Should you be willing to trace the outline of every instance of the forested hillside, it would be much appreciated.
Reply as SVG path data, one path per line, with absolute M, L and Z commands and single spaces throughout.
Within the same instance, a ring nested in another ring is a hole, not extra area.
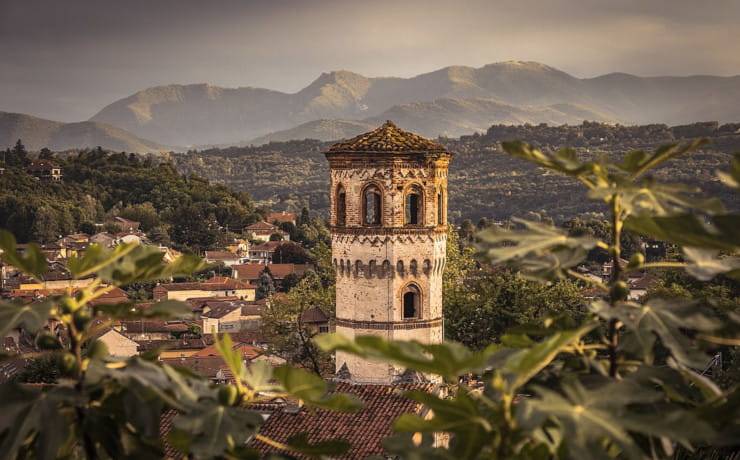
M 585 199 L 584 193 L 571 178 L 547 173 L 541 169 L 502 153 L 500 141 L 522 139 L 546 149 L 573 146 L 582 158 L 597 155 L 620 156 L 630 149 L 646 148 L 696 137 L 709 137 L 712 143 L 703 150 L 658 170 L 656 174 L 667 180 L 699 186 L 714 194 L 727 193 L 717 185 L 715 170 L 726 167 L 732 152 L 740 151 L 740 124 L 724 125 L 705 123 L 672 127 L 660 124 L 637 126 L 618 126 L 596 123 L 586 123 L 576 126 L 549 126 L 545 125 L 493 126 L 483 135 L 464 136 L 458 139 L 439 139 L 456 155 L 450 167 L 450 217 L 456 221 L 486 217 L 500 219 L 532 213 L 545 214 L 560 222 L 581 213 L 595 210 L 594 204 Z M 303 205 L 318 211 L 325 211 L 328 205 L 328 167 L 322 151 L 331 144 L 308 140 L 268 144 L 258 147 L 239 147 L 194 151 L 175 157 L 177 168 L 187 174 L 196 174 L 250 193 L 257 200 L 276 207 L 288 207 L 299 211 Z
M 94 224 L 103 222 L 112 215 L 120 215 L 141 222 L 141 228 L 164 242 L 170 239 L 181 249 L 199 249 L 211 246 L 215 240 L 224 234 L 223 229 L 240 229 L 258 219 L 252 202 L 247 194 L 234 192 L 225 186 L 216 186 L 203 179 L 181 176 L 171 163 L 157 161 L 152 156 L 143 158 L 133 154 L 110 154 L 100 149 L 83 151 L 77 154 L 56 158 L 47 153 L 51 160 L 62 168 L 63 179 L 59 181 L 40 180 L 25 171 L 30 160 L 17 148 L 6 152 L 6 170 L 0 177 L 0 228 L 10 229 L 21 242 L 34 241 L 45 243 L 76 231 L 95 232 Z

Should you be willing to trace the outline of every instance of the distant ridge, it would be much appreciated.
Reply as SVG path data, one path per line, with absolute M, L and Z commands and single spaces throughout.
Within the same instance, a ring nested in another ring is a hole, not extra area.
M 0 112 L 0 148 L 11 147 L 20 138 L 28 150 L 39 150 L 45 147 L 55 151 L 83 148 L 93 148 L 99 146 L 108 150 L 141 153 L 154 153 L 170 150 L 163 145 L 140 138 L 120 128 L 108 124 L 88 121 L 73 123 L 66 123 L 58 122 L 18 113 Z
M 258 88 L 223 88 L 205 84 L 160 86 L 143 90 L 109 105 L 92 117 L 91 121 L 110 123 L 140 137 L 171 145 L 229 144 L 283 132 L 317 120 L 367 121 L 388 116 L 384 112 L 393 111 L 409 121 L 395 120 L 401 125 L 429 136 L 458 134 L 494 123 L 572 123 L 588 119 L 632 124 L 653 123 L 680 124 L 701 120 L 740 121 L 740 77 L 691 76 L 687 77 L 641 77 L 620 73 L 613 73 L 594 78 L 581 79 L 549 66 L 534 62 L 508 61 L 479 67 L 453 66 L 408 78 L 387 77 L 371 78 L 344 70 L 324 73 L 303 89 L 293 94 Z

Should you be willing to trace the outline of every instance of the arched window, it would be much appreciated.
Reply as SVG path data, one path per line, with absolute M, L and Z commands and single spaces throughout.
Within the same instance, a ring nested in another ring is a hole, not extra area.
M 405 200 L 405 221 L 407 225 L 420 225 L 422 221 L 422 211 L 423 203 L 421 189 L 415 185 L 407 192 Z
M 346 194 L 344 189 L 341 184 L 338 186 L 336 197 L 336 226 L 346 226 Z
M 445 221 L 444 210 L 444 202 L 443 189 L 439 189 L 437 196 L 437 225 L 443 225 Z
M 418 287 L 412 284 L 407 286 L 404 290 L 402 298 L 403 302 L 403 319 L 412 319 L 420 317 L 420 293 Z
M 365 225 L 381 225 L 382 205 L 382 201 L 380 189 L 376 185 L 371 185 L 366 187 L 363 193 L 363 220 Z

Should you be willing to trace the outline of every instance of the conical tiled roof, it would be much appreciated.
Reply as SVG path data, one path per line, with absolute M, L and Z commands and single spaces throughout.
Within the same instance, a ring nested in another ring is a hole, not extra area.
M 392 121 L 386 121 L 382 126 L 370 132 L 359 135 L 345 142 L 336 143 L 329 148 L 327 152 L 442 152 L 446 149 L 439 144 L 416 134 L 400 129 Z

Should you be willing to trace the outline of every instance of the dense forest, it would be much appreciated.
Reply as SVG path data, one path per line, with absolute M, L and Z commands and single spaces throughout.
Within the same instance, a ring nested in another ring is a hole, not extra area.
M 40 157 L 51 160 L 62 169 L 63 178 L 59 181 L 39 179 L 26 171 L 31 160 L 20 142 L 14 149 L 5 151 L 5 171 L 0 177 L 0 227 L 10 230 L 21 242 L 36 241 L 43 243 L 54 241 L 61 236 L 78 231 L 89 233 L 108 228 L 94 225 L 105 222 L 112 216 L 122 216 L 141 223 L 141 229 L 157 242 L 172 243 L 181 249 L 201 250 L 212 246 L 230 230 L 237 231 L 259 219 L 251 198 L 245 192 L 234 192 L 224 185 L 215 185 L 193 175 L 184 178 L 171 164 L 156 157 L 141 157 L 133 154 L 111 153 L 98 149 L 63 155 L 42 151 Z
M 520 139 L 549 150 L 567 146 L 575 148 L 581 159 L 602 155 L 617 157 L 632 149 L 649 149 L 658 145 L 699 137 L 708 137 L 711 142 L 706 148 L 656 171 L 657 178 L 700 187 L 711 194 L 723 197 L 727 192 L 717 184 L 715 170 L 727 167 L 732 152 L 740 151 L 740 124 L 720 125 L 714 122 L 671 127 L 660 124 L 637 126 L 625 126 L 585 122 L 576 126 L 522 125 L 518 126 L 494 125 L 486 133 L 439 140 L 456 154 L 450 168 L 450 218 L 459 222 L 466 218 L 476 220 L 482 217 L 501 219 L 517 216 L 546 215 L 559 223 L 582 213 L 598 211 L 598 204 L 585 199 L 584 193 L 571 178 L 552 174 L 503 153 L 500 146 L 501 141 Z M 173 157 L 179 171 L 188 174 L 195 174 L 249 193 L 259 202 L 278 208 L 285 207 L 298 210 L 305 206 L 320 213 L 328 207 L 328 166 L 321 152 L 330 144 L 312 140 L 304 140 L 255 146 L 193 151 Z

